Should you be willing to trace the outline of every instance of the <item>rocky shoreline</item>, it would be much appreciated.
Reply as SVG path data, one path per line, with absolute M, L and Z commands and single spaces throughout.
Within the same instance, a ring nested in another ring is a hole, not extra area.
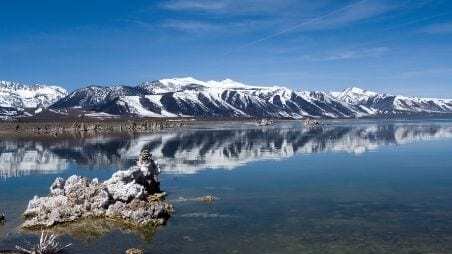
M 37 136 L 42 137 L 79 136 L 93 136 L 103 134 L 113 134 L 126 133 L 128 134 L 157 132 L 164 129 L 181 127 L 188 124 L 190 121 L 183 119 L 155 119 L 144 118 L 140 119 L 82 119 L 28 120 L 4 121 L 0 121 L 0 136 L 31 137 Z
M 103 182 L 74 175 L 65 180 L 58 177 L 51 186 L 49 196 L 45 197 L 35 197 L 30 201 L 24 213 L 25 221 L 21 227 L 25 229 L 35 229 L 50 228 L 57 225 L 74 222 L 82 219 L 95 218 L 106 218 L 127 223 L 136 226 L 157 226 L 165 223 L 173 211 L 173 206 L 165 201 L 165 193 L 161 192 L 158 179 L 159 169 L 148 151 L 144 150 L 141 154 L 136 166 L 114 173 L 111 178 Z

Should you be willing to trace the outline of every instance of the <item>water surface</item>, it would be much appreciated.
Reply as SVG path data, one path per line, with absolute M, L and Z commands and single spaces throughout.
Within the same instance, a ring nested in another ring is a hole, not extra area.
M 176 212 L 166 225 L 154 231 L 138 232 L 102 221 L 93 221 L 71 226 L 70 233 L 62 237 L 64 241 L 74 243 L 67 253 L 123 253 L 127 248 L 138 247 L 152 253 L 439 253 L 452 253 L 452 121 L 405 122 L 343 121 L 333 122 L 321 129 L 304 129 L 299 122 L 282 122 L 270 127 L 258 127 L 250 123 L 223 123 L 196 126 L 151 135 L 65 139 L 1 139 L 0 144 L 0 209 L 7 214 L 7 223 L 0 227 L 0 248 L 13 248 L 15 244 L 36 241 L 37 235 L 17 229 L 22 221 L 21 215 L 30 199 L 35 195 L 47 195 L 49 186 L 57 176 L 66 177 L 75 174 L 103 179 L 109 178 L 114 171 L 131 166 L 143 148 L 150 149 L 163 170 L 161 187 L 168 193 L 168 199 L 174 204 Z M 204 204 L 193 199 L 209 194 L 220 198 L 212 204 Z

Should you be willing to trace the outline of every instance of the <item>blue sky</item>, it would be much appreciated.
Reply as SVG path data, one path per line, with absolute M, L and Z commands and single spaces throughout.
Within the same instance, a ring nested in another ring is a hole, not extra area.
M 247 83 L 259 85 L 281 85 L 297 89 L 318 90 L 338 90 L 351 86 L 359 86 L 364 88 L 401 94 L 446 97 L 452 97 L 452 2 L 445 0 L 394 1 L 384 0 L 337 1 L 333 0 L 183 0 L 152 1 L 136 0 L 43 0 L 37 1 L 15 0 L 0 2 L 0 79 L 18 81 L 26 83 L 50 83 L 64 86 L 70 90 L 91 84 L 107 85 L 112 84 L 136 84 L 141 81 L 172 77 L 192 76 L 201 80 L 230 78 Z

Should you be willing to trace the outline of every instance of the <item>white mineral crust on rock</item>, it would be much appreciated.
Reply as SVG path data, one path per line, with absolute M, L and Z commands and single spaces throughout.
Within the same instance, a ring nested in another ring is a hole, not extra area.
M 169 216 L 172 210 L 172 206 L 160 199 L 150 198 L 159 191 L 159 182 L 155 180 L 158 173 L 158 167 L 152 159 L 148 151 L 143 151 L 137 166 L 133 166 L 127 170 L 119 171 L 113 174 L 111 178 L 101 183 L 96 179 L 90 180 L 86 178 L 74 175 L 65 180 L 58 177 L 50 187 L 50 193 L 48 197 L 39 197 L 35 196 L 29 203 L 24 215 L 26 219 L 23 225 L 24 228 L 49 227 L 62 223 L 75 221 L 81 218 L 94 217 L 109 217 L 117 219 L 123 219 L 139 225 L 143 225 L 151 223 L 158 224 L 162 224 Z M 163 195 L 156 195 L 160 197 Z

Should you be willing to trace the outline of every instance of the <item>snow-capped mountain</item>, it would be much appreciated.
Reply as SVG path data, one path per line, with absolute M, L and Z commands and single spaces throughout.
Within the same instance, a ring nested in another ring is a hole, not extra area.
M 330 92 L 333 97 L 349 104 L 355 105 L 360 104 L 367 101 L 370 98 L 377 96 L 378 94 L 375 92 L 364 90 L 360 88 L 356 87 L 352 87 L 344 90 L 341 92 Z
M 221 81 L 202 81 L 191 78 L 174 78 L 147 82 L 141 84 L 137 86 L 91 86 L 74 91 L 65 97 L 55 101 L 65 93 L 64 89 L 56 87 L 36 86 L 21 88 L 25 86 L 9 83 L 3 87 L 17 87 L 6 91 L 14 91 L 14 96 L 4 96 L 4 102 L 0 104 L 0 115 L 17 115 L 23 108 L 47 106 L 54 102 L 49 108 L 53 111 L 67 112 L 70 108 L 95 115 L 123 115 L 149 117 L 218 117 L 299 118 L 306 117 L 339 118 L 378 117 L 392 115 L 411 115 L 452 113 L 452 100 L 423 98 L 399 96 L 373 92 L 354 87 L 340 92 L 298 91 L 279 86 L 251 86 L 228 79 Z M 31 90 L 37 92 L 23 92 Z
M 0 81 L 0 116 L 15 116 L 23 114 L 25 109 L 30 109 L 45 108 L 67 95 L 67 91 L 60 87 L 56 86 L 38 85 L 40 84 L 28 86 L 18 83 L 6 81 Z
M 345 117 L 352 117 L 359 113 L 354 107 L 335 99 L 331 94 L 320 92 L 298 92 L 284 87 L 274 86 L 250 86 L 228 79 L 221 81 L 201 81 L 191 78 L 179 78 L 177 79 L 165 79 L 144 83 L 135 87 L 126 86 L 114 87 L 90 87 L 77 90 L 53 105 L 53 109 L 60 110 L 71 108 L 76 108 L 118 115 L 129 114 L 152 117 L 169 117 L 184 116 L 207 117 L 280 117 L 299 118 L 303 116 L 328 117 L 340 118 Z
M 369 115 L 408 114 L 413 114 L 452 113 L 452 99 L 442 99 L 428 98 L 410 97 L 384 94 L 380 94 L 375 92 L 368 91 L 354 87 L 353 88 L 347 89 L 341 92 L 332 92 L 331 95 L 336 99 L 346 103 L 365 112 Z
M 77 108 L 91 109 L 95 110 L 98 107 L 115 100 L 120 97 L 127 96 L 138 96 L 142 95 L 142 91 L 138 87 L 120 86 L 112 86 L 108 87 L 96 86 L 90 86 L 83 88 L 79 89 L 71 93 L 67 96 L 56 102 L 52 107 L 57 108 Z

